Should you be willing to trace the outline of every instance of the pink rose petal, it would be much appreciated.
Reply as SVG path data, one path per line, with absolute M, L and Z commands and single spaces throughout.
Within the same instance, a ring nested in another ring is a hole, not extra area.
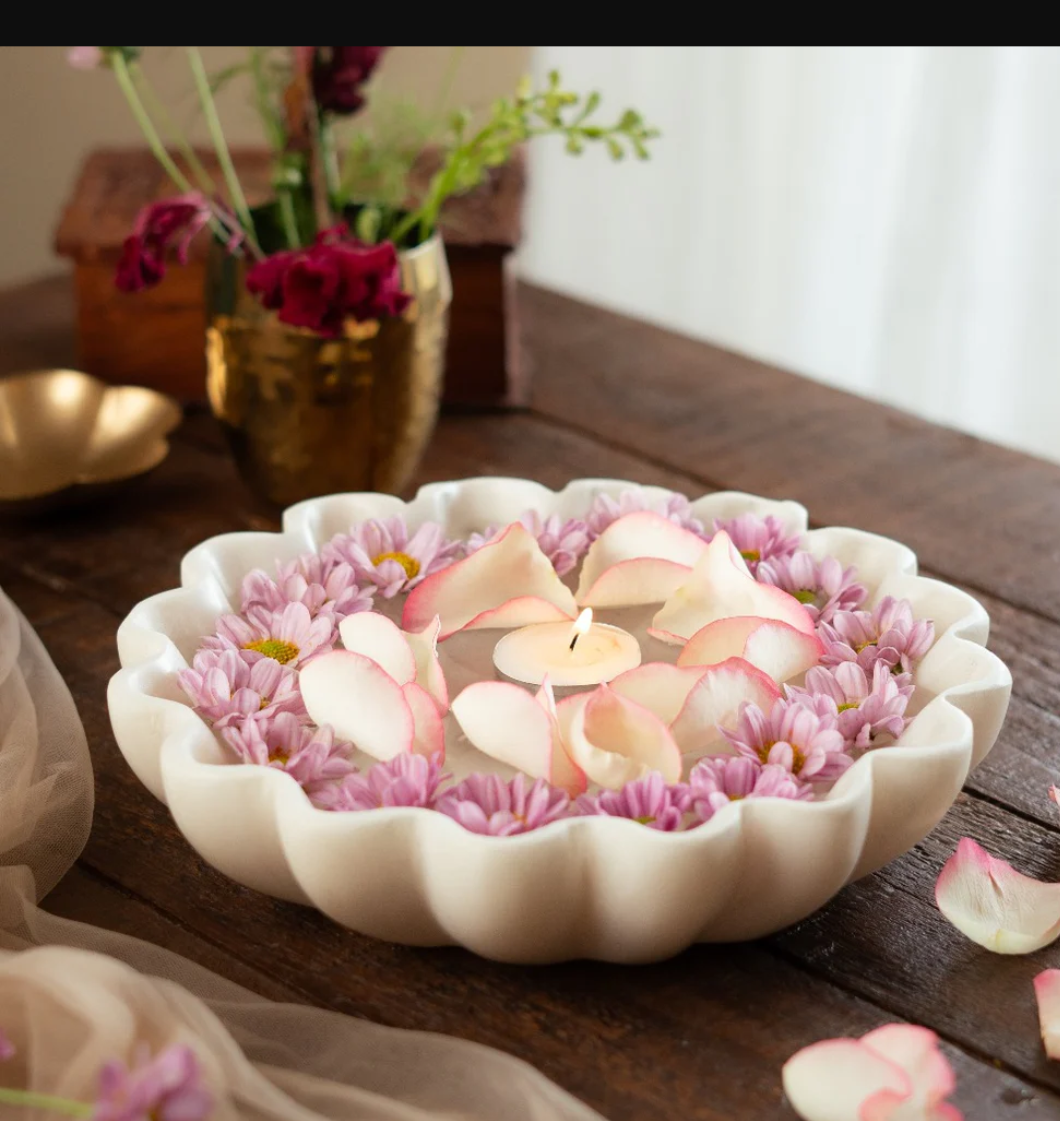
M 435 701 L 426 690 L 414 682 L 403 685 L 402 692 L 413 718 L 414 726 L 414 738 L 411 750 L 415 753 L 429 757 L 440 755 L 444 761 L 445 747 L 445 737 L 443 720 Z
M 346 650 L 366 656 L 379 664 L 400 686 L 416 680 L 416 662 L 407 640 L 399 627 L 387 617 L 373 611 L 365 611 L 346 616 L 339 625 L 339 635 Z
M 971 940 L 994 952 L 1005 954 L 1024 954 L 1041 948 L 1060 938 L 1060 884 L 1042 882 L 1022 875 L 1005 862 L 993 857 L 967 836 L 961 840 L 956 852 L 944 866 L 936 884 L 936 901 L 944 916 Z
M 654 512 L 640 511 L 620 518 L 607 527 L 592 544 L 582 564 L 577 594 L 579 604 L 594 606 L 625 606 L 664 601 L 682 584 L 708 547 L 702 538 Z
M 825 648 L 816 634 L 807 634 L 781 621 L 756 617 L 735 616 L 710 623 L 692 636 L 678 657 L 677 666 L 692 666 L 717 664 L 731 657 L 741 657 L 779 683 L 792 679 L 818 663 Z
M 666 724 L 670 724 L 680 712 L 693 688 L 703 675 L 703 668 L 683 668 L 663 662 L 650 662 L 623 673 L 610 682 L 611 689 L 618 694 L 652 711 Z
M 591 692 L 566 698 L 557 705 L 562 738 L 570 757 L 590 780 L 608 789 L 617 789 L 651 771 L 658 771 L 668 783 L 680 781 L 682 766 L 680 752 L 665 724 L 651 711 L 626 699 L 604 685 Z
M 416 681 L 431 695 L 442 714 L 448 711 L 449 705 L 448 687 L 437 652 L 438 640 L 441 625 L 439 617 L 435 616 L 427 626 L 419 631 L 403 632 L 411 650 L 416 664 Z
M 574 597 L 558 577 L 552 564 L 535 539 L 521 524 L 515 523 L 471 555 L 428 577 L 409 594 L 403 612 L 402 627 L 406 632 L 423 630 L 437 614 L 441 620 L 439 639 L 444 639 L 471 624 L 477 626 L 512 626 L 574 617 L 577 612 Z M 511 614 L 500 610 L 515 599 L 521 602 Z
M 349 740 L 359 749 L 376 759 L 386 760 L 412 750 L 415 733 L 414 717 L 400 686 L 370 657 L 344 650 L 334 650 L 313 659 L 300 669 L 299 684 L 307 712 L 314 723 L 331 725 L 339 739 Z
M 951 1065 L 939 1049 L 937 1034 L 921 1026 L 895 1023 L 882 1026 L 861 1037 L 861 1045 L 897 1065 L 908 1076 L 911 1085 L 909 1095 L 899 1095 L 890 1089 L 879 1090 L 862 1108 L 863 1121 L 886 1121 L 890 1118 L 904 1116 L 917 1117 L 915 1110 L 923 1111 L 920 1115 L 928 1121 L 960 1121 L 961 1115 L 955 1108 L 944 1101 L 955 1089 L 956 1081 Z
M 514 629 L 535 623 L 571 621 L 573 617 L 564 610 L 547 600 L 534 596 L 521 596 L 509 600 L 500 606 L 483 612 L 466 623 L 460 630 L 493 629 Z
M 1060 969 L 1045 969 L 1034 978 L 1034 986 L 1037 1003 L 1041 1035 L 1047 1055 L 1052 1059 L 1060 1059 Z
M 766 711 L 770 710 L 781 691 L 769 676 L 740 658 L 731 658 L 721 664 L 707 668 L 689 694 L 677 717 L 671 722 L 671 733 L 682 753 L 704 752 L 724 738 L 718 726 L 734 728 L 743 703 L 751 703 Z
M 685 583 L 667 601 L 654 618 L 652 633 L 662 632 L 688 639 L 712 622 L 735 616 L 752 616 L 779 620 L 806 634 L 814 634 L 814 624 L 808 612 L 794 597 L 775 587 L 757 582 L 751 575 L 743 559 L 724 531 L 719 531 L 712 540 Z

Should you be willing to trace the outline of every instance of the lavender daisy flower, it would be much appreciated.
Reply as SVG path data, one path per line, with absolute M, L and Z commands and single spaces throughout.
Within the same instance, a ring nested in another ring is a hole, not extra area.
M 106 1064 L 101 1071 L 99 1090 L 92 1121 L 142 1121 L 149 1117 L 155 1121 L 203 1121 L 211 1112 L 214 1102 L 211 1094 L 202 1083 L 199 1063 L 193 1051 L 185 1045 L 173 1045 L 152 1058 L 144 1055 L 130 1068 L 117 1061 Z
M 529 510 L 520 515 L 518 521 L 534 536 L 543 552 L 551 561 L 558 575 L 562 576 L 574 569 L 589 547 L 590 537 L 586 522 L 576 519 L 562 520 L 555 514 L 543 520 L 537 511 Z M 482 533 L 473 533 L 467 541 L 467 554 L 474 552 L 497 537 L 503 527 L 491 526 Z
M 453 563 L 463 548 L 460 542 L 446 540 L 439 524 L 431 522 L 424 523 L 411 536 L 403 518 L 398 516 L 387 519 L 372 519 L 353 527 L 348 534 L 337 535 L 320 553 L 327 562 L 344 561 L 352 566 L 360 582 L 374 585 L 385 598 L 390 598 L 415 586 L 425 578 Z
M 307 554 L 286 565 L 277 564 L 277 579 L 272 579 L 263 570 L 254 570 L 245 577 L 242 587 L 242 609 L 245 613 L 255 606 L 271 612 L 282 611 L 287 604 L 293 602 L 302 603 L 314 617 L 325 612 L 338 620 L 356 612 L 369 610 L 373 604 L 374 588 L 360 588 L 354 568 L 346 562 L 326 561 L 317 554 Z
M 787 768 L 775 763 L 763 764 L 757 759 L 722 754 L 702 758 L 692 770 L 689 781 L 691 808 L 701 822 L 706 822 L 727 803 L 746 799 L 770 797 L 800 800 L 809 800 L 813 798 L 812 786 L 797 780 Z
M 282 664 L 300 665 L 314 654 L 330 648 L 335 642 L 335 627 L 333 619 L 327 615 L 321 615 L 314 619 L 303 603 L 288 603 L 281 611 L 270 611 L 263 607 L 253 607 L 245 615 L 225 614 L 217 622 L 217 634 L 204 640 L 202 648 L 208 650 L 222 650 L 231 649 L 243 651 L 248 662 L 268 657 Z
M 867 597 L 867 589 L 856 580 L 857 570 L 852 566 L 844 569 L 836 557 L 828 556 L 818 560 L 809 553 L 801 550 L 787 556 L 777 556 L 759 563 L 755 574 L 757 581 L 777 587 L 791 594 L 805 606 L 815 623 L 830 621 L 838 611 L 851 611 L 860 607 Z
M 303 724 L 293 713 L 282 713 L 272 719 L 250 718 L 222 729 L 222 737 L 244 763 L 274 768 L 289 774 L 312 796 L 328 785 L 349 775 L 355 770 L 350 757 L 352 748 L 350 743 L 335 740 L 333 729 L 326 725 L 316 728 Z
M 593 501 L 586 516 L 586 526 L 591 541 L 600 535 L 613 522 L 631 513 L 646 511 L 658 513 L 680 527 L 701 535 L 705 532 L 703 523 L 694 517 L 688 498 L 673 491 L 664 498 L 651 497 L 638 490 L 630 489 L 620 493 L 617 499 L 605 494 L 599 494 Z
M 580 795 L 576 802 L 575 814 L 580 816 L 603 815 L 627 818 L 660 831 L 673 831 L 679 829 L 690 801 L 689 788 L 683 784 L 668 785 L 658 772 L 651 772 L 646 775 L 630 782 L 617 791 L 606 790 L 596 795 Z
M 244 657 L 242 651 L 228 650 L 203 650 L 196 654 L 191 668 L 180 671 L 178 680 L 198 712 L 211 721 L 220 729 L 241 718 L 258 715 L 268 718 L 285 711 L 304 716 L 305 711 L 298 685 L 297 673 L 271 658 L 260 658 L 253 663 Z
M 852 762 L 834 716 L 821 714 L 791 700 L 777 699 L 767 715 L 755 704 L 742 705 L 735 730 L 721 729 L 739 755 L 757 760 L 762 764 L 778 764 L 805 782 L 837 778 Z
M 528 786 L 526 777 L 520 773 L 508 783 L 494 774 L 473 774 L 458 785 L 442 794 L 435 804 L 435 809 L 453 818 L 471 832 L 499 836 L 508 836 L 533 830 L 566 816 L 570 800 L 566 793 L 553 787 L 543 779 L 538 779 Z
M 780 519 L 773 515 L 762 517 L 752 513 L 747 513 L 728 519 L 714 519 L 714 532 L 725 531 L 746 562 L 751 572 L 756 573 L 759 562 L 793 555 L 803 544 L 801 535 L 789 533 Z
M 429 758 L 413 754 L 401 754 L 388 761 L 375 764 L 364 774 L 348 774 L 339 783 L 317 793 L 315 804 L 321 808 L 337 811 L 356 811 L 390 807 L 433 807 L 440 783 L 450 776 L 441 773 L 442 762 L 439 756 Z
M 818 633 L 826 648 L 820 662 L 827 667 L 843 662 L 857 662 L 867 673 L 871 673 L 876 663 L 882 661 L 895 672 L 911 672 L 914 666 L 930 649 L 934 641 L 934 626 L 931 620 L 915 620 L 910 601 L 887 596 L 871 611 L 838 611 L 829 623 L 822 623 Z

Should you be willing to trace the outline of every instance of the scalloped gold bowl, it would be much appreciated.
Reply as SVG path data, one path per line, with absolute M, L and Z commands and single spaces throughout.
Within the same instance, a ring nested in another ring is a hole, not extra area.
M 137 386 L 110 386 L 80 371 L 57 369 L 34 371 L 0 379 L 0 504 L 22 505 L 130 479 L 149 471 L 163 461 L 170 449 L 166 437 L 179 423 L 182 415 L 179 406 L 171 397 Z

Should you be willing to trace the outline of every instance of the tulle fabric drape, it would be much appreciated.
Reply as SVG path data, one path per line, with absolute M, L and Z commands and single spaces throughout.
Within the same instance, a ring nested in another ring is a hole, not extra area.
M 599 1116 L 524 1063 L 499 1051 L 446 1037 L 387 1028 L 326 1011 L 268 1001 L 172 953 L 139 940 L 49 915 L 36 905 L 71 866 L 88 838 L 93 806 L 92 773 L 84 731 L 69 693 L 34 632 L 0 589 L 0 1026 L 17 1046 L 16 1058 L 0 1065 L 0 1084 L 91 1101 L 100 1065 L 113 1057 L 130 1061 L 145 1041 L 154 1051 L 171 1043 L 187 1043 L 197 1052 L 217 1102 L 213 1120 L 252 1119 L 424 1121 L 450 1118 L 516 1121 L 599 1121 Z M 20 1121 L 16 1107 L 3 1106 L 0 1116 Z

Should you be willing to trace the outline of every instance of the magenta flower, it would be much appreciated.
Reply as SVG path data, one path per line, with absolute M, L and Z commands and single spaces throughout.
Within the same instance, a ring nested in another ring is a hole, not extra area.
M 871 611 L 838 611 L 830 622 L 820 624 L 819 635 L 825 646 L 825 652 L 821 659 L 822 665 L 831 666 L 848 661 L 858 663 L 867 673 L 871 673 L 876 663 L 882 661 L 895 672 L 911 672 L 914 666 L 930 649 L 934 641 L 934 626 L 931 620 L 915 620 L 910 602 L 887 596 Z
M 354 766 L 351 760 L 352 744 L 335 740 L 333 729 L 326 725 L 317 728 L 304 724 L 293 713 L 281 713 L 272 719 L 250 718 L 229 725 L 222 730 L 222 737 L 244 763 L 281 770 L 290 775 L 311 795 L 319 792 L 321 788 L 353 773 Z
M 283 665 L 299 665 L 315 654 L 331 648 L 335 640 L 335 626 L 332 618 L 325 614 L 313 619 L 303 603 L 288 603 L 281 611 L 270 611 L 262 607 L 252 607 L 245 616 L 227 613 L 218 619 L 216 635 L 204 640 L 202 649 L 213 650 L 233 649 L 243 651 L 246 659 L 252 662 L 262 658 L 271 658 Z
M 828 556 L 818 560 L 807 552 L 801 550 L 787 556 L 781 555 L 759 562 L 755 575 L 758 581 L 780 588 L 792 595 L 804 605 L 815 622 L 829 622 L 837 611 L 851 611 L 860 607 L 867 597 L 867 589 L 856 580 L 857 570 L 852 566 L 845 569 L 835 557 Z
M 606 494 L 599 494 L 592 503 L 586 516 L 586 525 L 591 540 L 595 540 L 610 524 L 628 514 L 647 510 L 662 515 L 675 524 L 698 534 L 704 534 L 704 524 L 693 516 L 688 498 L 675 492 L 662 499 L 649 497 L 639 490 L 630 489 L 620 493 L 617 500 Z
M 751 572 L 756 573 L 759 562 L 792 555 L 802 546 L 801 535 L 788 533 L 780 519 L 773 515 L 762 517 L 752 513 L 746 513 L 736 517 L 727 519 L 714 519 L 714 532 L 725 531 L 748 565 Z
M 374 585 L 385 598 L 390 598 L 415 586 L 428 576 L 446 567 L 454 561 L 462 549 L 462 543 L 445 540 L 440 524 L 431 522 L 423 523 L 411 536 L 403 518 L 397 516 L 387 519 L 371 519 L 353 527 L 349 533 L 337 536 L 322 549 L 322 556 L 327 562 L 345 561 L 353 567 L 359 581 Z
M 450 776 L 441 773 L 441 758 L 405 753 L 385 762 L 375 764 L 364 774 L 348 774 L 338 783 L 317 792 L 314 802 L 320 808 L 338 811 L 358 811 L 389 807 L 433 807 L 440 783 Z
M 201 650 L 196 654 L 191 668 L 180 671 L 178 680 L 198 712 L 214 723 L 219 730 L 245 717 L 254 716 L 270 717 L 286 711 L 302 717 L 305 713 L 295 671 L 270 658 L 261 658 L 251 663 L 240 650 L 221 650 Z
M 812 700 L 817 711 L 822 703 L 829 705 L 836 714 L 837 725 L 849 748 L 867 748 L 873 746 L 879 735 L 900 736 L 908 721 L 903 717 L 914 688 L 911 674 L 893 674 L 885 662 L 877 662 L 870 678 L 858 663 L 847 661 L 829 669 L 818 666 L 807 672 L 804 692 L 788 688 L 788 696 L 805 705 Z
M 584 794 L 578 797 L 574 813 L 580 816 L 603 815 L 627 818 L 660 831 L 673 831 L 679 829 L 690 800 L 689 788 L 684 784 L 668 785 L 659 772 L 650 772 L 645 776 L 627 783 L 618 791 L 605 790 L 595 795 Z
M 284 565 L 277 563 L 277 579 L 273 580 L 263 570 L 254 570 L 245 577 L 242 587 L 242 609 L 244 613 L 257 606 L 271 612 L 281 612 L 289 602 L 303 603 L 313 617 L 325 613 L 337 621 L 351 614 L 372 609 L 374 589 L 360 588 L 354 568 L 346 562 L 329 562 L 312 553 Z
M 173 247 L 179 262 L 186 265 L 191 241 L 209 222 L 212 212 L 209 200 L 199 192 L 192 192 L 150 204 L 140 210 L 132 234 L 125 239 L 115 278 L 116 287 L 125 292 L 136 292 L 159 283 L 165 274 L 165 253 Z
M 15 1047 L 5 1032 L 0 1028 L 0 1061 L 5 1061 L 11 1059 L 17 1053 Z
M 307 49 L 312 51 L 312 82 L 315 100 L 322 110 L 341 115 L 350 115 L 360 110 L 365 102 L 363 87 L 377 66 L 387 47 L 316 47 Z
M 536 539 L 541 549 L 551 561 L 558 575 L 562 576 L 574 569 L 589 547 L 590 536 L 586 523 L 578 519 L 561 520 L 558 515 L 552 515 L 543 520 L 537 511 L 529 510 L 520 515 L 518 520 Z M 481 534 L 473 533 L 467 541 L 467 554 L 474 552 L 495 538 L 503 527 L 491 526 Z
M 810 801 L 813 797 L 812 786 L 796 779 L 789 769 L 776 763 L 763 764 L 756 758 L 720 754 L 701 759 L 692 770 L 689 781 L 691 808 L 701 822 L 706 822 L 727 803 L 746 799 L 770 797 Z
M 853 760 L 846 752 L 846 746 L 834 716 L 821 714 L 790 699 L 777 699 L 768 715 L 754 704 L 743 704 L 735 730 L 721 729 L 739 755 L 767 764 L 778 764 L 803 781 L 834 779 L 850 766 Z
M 76 46 L 70 48 L 67 53 L 67 62 L 72 68 L 86 70 L 99 68 L 104 62 L 103 52 L 99 46 Z
M 453 818 L 471 832 L 499 836 L 507 836 L 530 831 L 566 816 L 569 806 L 569 796 L 542 779 L 538 779 L 528 786 L 526 777 L 520 773 L 508 783 L 495 774 L 473 774 L 458 785 L 441 794 L 434 808 Z
M 152 1059 L 144 1055 L 130 1068 L 117 1061 L 108 1063 L 101 1071 L 98 1097 L 91 1121 L 180 1121 L 205 1121 L 214 1106 L 213 1097 L 202 1082 L 199 1064 L 194 1052 L 188 1046 L 174 1045 L 161 1052 Z

